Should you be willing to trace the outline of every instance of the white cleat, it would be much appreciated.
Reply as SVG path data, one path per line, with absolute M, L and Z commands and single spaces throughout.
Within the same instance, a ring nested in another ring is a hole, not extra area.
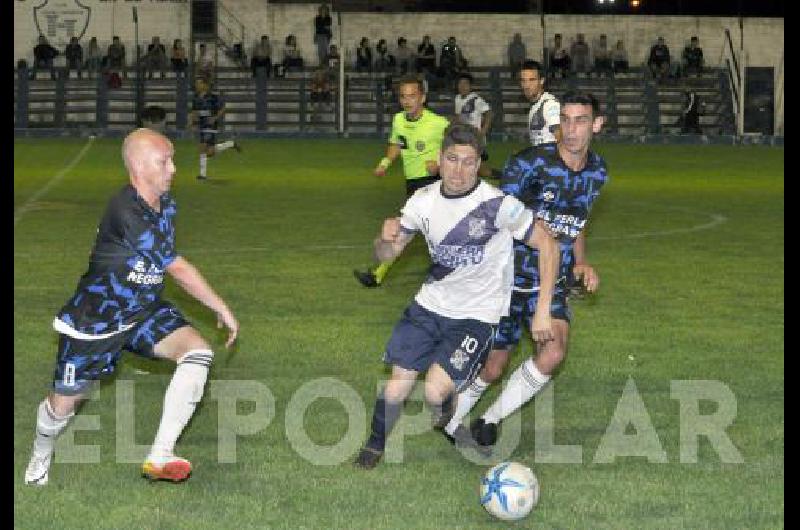
M 25 472 L 25 485 L 43 486 L 47 484 L 50 464 L 52 459 L 52 453 L 42 457 L 34 454 L 31 458 Z

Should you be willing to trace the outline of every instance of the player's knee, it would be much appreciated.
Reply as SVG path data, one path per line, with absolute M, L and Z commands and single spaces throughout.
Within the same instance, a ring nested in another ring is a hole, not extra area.
M 405 400 L 407 396 L 407 391 L 405 385 L 390 380 L 384 389 L 383 394 L 384 400 L 390 403 L 399 403 Z
M 480 376 L 483 381 L 487 383 L 492 383 L 502 377 L 507 361 L 509 352 L 506 350 L 493 350 L 490 354 Z
M 440 405 L 451 395 L 455 388 L 454 383 L 445 375 L 437 377 L 434 374 L 430 373 L 425 383 L 425 401 L 431 405 Z

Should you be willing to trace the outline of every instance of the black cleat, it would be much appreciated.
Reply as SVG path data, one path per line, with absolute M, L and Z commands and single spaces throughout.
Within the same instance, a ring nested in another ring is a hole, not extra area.
M 372 469 L 378 464 L 383 454 L 383 452 L 365 446 L 360 452 L 354 463 L 356 467 L 367 470 Z
M 450 399 L 441 407 L 437 407 L 432 412 L 432 417 L 431 419 L 433 428 L 439 430 L 443 430 L 450 421 L 455 413 L 455 406 L 454 399 Z
M 467 428 L 461 423 L 457 428 L 453 435 L 448 434 L 446 431 L 442 431 L 444 436 L 447 438 L 450 443 L 459 448 L 468 448 L 475 449 L 481 456 L 486 457 L 491 456 L 492 452 L 491 446 L 483 446 L 477 443 Z
M 201 175 L 197 175 L 197 180 L 200 181 L 207 180 L 208 177 L 206 176 Z
M 497 440 L 497 424 L 490 423 L 486 423 L 483 418 L 478 418 L 473 421 L 470 427 L 470 431 L 473 439 L 481 446 L 494 446 Z
M 372 271 L 368 270 L 363 272 L 362 271 L 354 270 L 353 273 L 356 279 L 364 286 L 370 288 L 374 288 L 379 286 L 380 284 Z
M 241 153 L 242 151 L 242 149 L 240 145 L 237 141 L 234 141 L 233 148 L 238 152 L 236 153 Z

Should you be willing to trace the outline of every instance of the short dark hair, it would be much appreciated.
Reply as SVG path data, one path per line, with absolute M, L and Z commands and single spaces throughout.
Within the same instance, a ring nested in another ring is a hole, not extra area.
M 397 85 L 398 91 L 400 86 L 407 84 L 417 84 L 421 93 L 425 93 L 425 88 L 422 80 L 419 76 L 415 75 L 406 75 L 402 77 L 397 81 Z
M 525 70 L 536 70 L 540 76 L 544 73 L 542 66 L 538 61 L 532 60 L 525 60 L 521 65 L 519 69 L 520 71 Z
M 469 73 L 467 72 L 463 72 L 458 74 L 457 78 L 457 82 L 463 79 L 467 80 L 471 85 L 474 81 L 474 80 L 473 76 Z
M 569 104 L 589 105 L 592 109 L 592 116 L 596 117 L 600 115 L 599 101 L 597 99 L 594 95 L 588 92 L 576 91 L 572 90 L 565 93 L 563 95 L 560 99 L 560 105 L 562 106 Z
M 468 145 L 474 148 L 478 156 L 484 151 L 484 138 L 480 130 L 473 126 L 468 124 L 459 122 L 452 124 L 445 129 L 442 147 L 442 152 L 455 145 Z

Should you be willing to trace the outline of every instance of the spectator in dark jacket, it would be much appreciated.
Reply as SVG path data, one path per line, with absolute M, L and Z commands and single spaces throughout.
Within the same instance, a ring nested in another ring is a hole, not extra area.
M 55 80 L 56 76 L 53 62 L 54 58 L 60 53 L 56 49 L 49 44 L 44 36 L 40 35 L 38 39 L 38 43 L 34 48 L 34 68 L 31 75 L 33 78 L 39 69 L 45 69 L 50 70 L 51 78 Z
M 78 78 L 81 78 L 83 61 L 83 50 L 78 41 L 78 37 L 71 37 L 70 42 L 65 49 L 65 55 L 67 62 L 67 71 L 76 70 Z
M 663 37 L 659 37 L 656 44 L 651 49 L 648 61 L 648 66 L 654 78 L 661 80 L 667 77 L 670 71 L 670 53 L 668 48 L 666 45 Z
M 319 65 L 324 65 L 329 50 L 329 46 L 332 36 L 331 26 L 332 20 L 327 6 L 323 5 L 318 8 L 318 14 L 315 18 L 315 28 L 314 41 L 317 47 Z
M 699 75 L 702 73 L 704 60 L 703 55 L 703 50 L 699 46 L 699 41 L 697 36 L 692 36 L 689 45 L 683 50 L 683 65 L 685 74 L 694 73 Z
M 356 63 L 355 67 L 357 72 L 372 72 L 372 51 L 369 45 L 369 41 L 367 37 L 363 37 L 356 51 Z

